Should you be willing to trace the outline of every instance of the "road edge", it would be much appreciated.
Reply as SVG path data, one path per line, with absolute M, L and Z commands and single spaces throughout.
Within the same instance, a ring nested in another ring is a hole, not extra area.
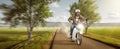
M 84 37 L 97 41 L 105 44 L 109 46 L 116 47 L 114 48 L 119 49 L 120 47 L 112 44 L 101 41 L 97 39 L 94 39 L 94 38 L 83 35 L 83 37 Z
M 50 44 L 49 49 L 52 49 L 54 40 L 57 32 L 59 30 L 57 29 L 54 34 L 51 40 Z

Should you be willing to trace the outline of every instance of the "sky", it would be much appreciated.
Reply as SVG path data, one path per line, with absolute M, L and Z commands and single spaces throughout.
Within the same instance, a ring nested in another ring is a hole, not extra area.
M 103 23 L 107 23 L 105 22 L 112 23 L 120 23 L 120 0 L 97 0 L 96 4 L 97 4 L 99 8 L 97 10 L 98 14 L 99 12 L 101 17 L 102 18 L 100 22 Z
M 98 5 L 98 9 L 95 10 L 100 14 L 101 18 L 101 20 L 97 23 L 120 23 L 120 0 L 96 0 L 96 4 Z M 47 19 L 46 20 L 46 21 L 53 22 L 69 22 L 66 20 L 70 17 L 69 8 L 70 10 L 70 5 L 71 5 L 75 2 L 77 2 L 77 0 L 62 0 L 59 2 L 55 2 L 49 5 L 51 13 L 52 11 L 53 13 L 53 17 L 51 17 Z M 13 3 L 9 0 L 0 0 L 0 4 L 5 3 L 10 4 Z M 4 15 L 2 15 L 2 11 L 0 9 L 0 18 L 4 17 Z M 0 22 L 4 22 L 2 21 L 0 20 Z

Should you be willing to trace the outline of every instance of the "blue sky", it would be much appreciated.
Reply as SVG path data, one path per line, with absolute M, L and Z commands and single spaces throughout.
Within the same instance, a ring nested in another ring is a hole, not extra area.
M 99 8 L 96 10 L 99 14 L 100 12 L 100 15 L 102 19 L 101 18 L 100 23 L 120 23 L 120 2 L 119 4 L 120 0 L 96 0 L 96 4 L 97 4 Z M 67 20 L 70 16 L 69 11 L 70 5 L 74 3 L 75 2 L 77 2 L 77 0 L 61 0 L 60 2 L 56 2 L 49 5 L 50 7 L 50 11 L 53 12 L 53 17 L 51 17 L 47 19 L 46 20 L 46 21 L 55 22 L 67 22 Z M 0 4 L 3 3 L 11 4 L 12 2 L 9 1 L 11 0 L 1 0 L 0 3 Z M 5 17 L 1 14 L 2 12 L 1 10 L 0 13 L 0 18 L 3 17 Z M 1 20 L 0 22 L 2 22 Z
M 61 22 L 67 22 L 67 20 L 70 16 L 69 9 L 70 5 L 71 5 L 75 2 L 77 2 L 77 0 L 61 0 L 61 1 L 57 3 L 57 2 L 51 4 L 50 7 L 50 8 L 53 13 L 54 17 L 52 17 L 48 19 L 47 20 L 47 21 L 58 22 L 58 21 Z

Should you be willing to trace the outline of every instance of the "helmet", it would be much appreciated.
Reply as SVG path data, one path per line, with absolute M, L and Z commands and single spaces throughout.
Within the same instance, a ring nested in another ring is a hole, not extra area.
M 75 12 L 80 12 L 80 10 L 78 9 L 76 9 Z

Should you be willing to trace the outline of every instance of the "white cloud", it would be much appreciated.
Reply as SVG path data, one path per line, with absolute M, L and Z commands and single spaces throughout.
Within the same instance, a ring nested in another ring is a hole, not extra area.
M 4 21 L 2 19 L 4 16 L 0 10 L 0 23 L 4 23 Z
M 118 12 L 112 12 L 108 14 L 108 17 L 115 18 L 120 18 L 120 13 Z
M 70 9 L 70 7 L 66 7 L 65 9 L 69 11 Z
M 118 18 L 105 18 L 101 19 L 100 23 L 120 23 L 120 19 Z
M 4 15 L 0 13 L 0 19 L 4 17 Z
M 0 10 L 0 23 L 4 23 L 6 22 L 1 19 L 4 17 L 6 16 L 2 14 L 4 13 L 3 12 L 5 11 Z
M 117 23 L 116 22 L 120 23 L 120 2 L 119 4 L 120 0 L 97 0 L 97 2 L 96 2 L 98 6 L 99 7 L 97 12 L 99 12 L 102 18 L 100 22 L 106 23 L 104 22 L 109 23 L 115 23 L 113 22 Z
M 49 11 L 55 13 L 55 11 L 53 10 L 51 10 Z
M 61 6 L 56 2 L 55 2 L 51 4 L 50 3 L 50 7 L 56 7 L 56 8 Z
M 63 15 L 59 16 L 57 16 L 51 17 L 47 19 L 46 20 L 46 21 L 51 22 L 67 22 L 68 18 L 67 16 Z

